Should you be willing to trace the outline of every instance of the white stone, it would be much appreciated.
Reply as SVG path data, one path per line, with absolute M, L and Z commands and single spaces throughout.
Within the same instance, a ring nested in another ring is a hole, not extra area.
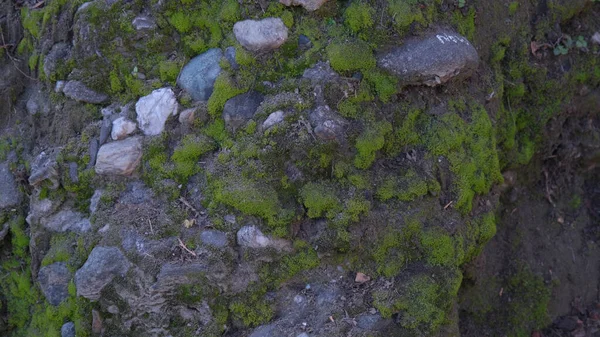
M 592 37 L 592 42 L 596 43 L 596 44 L 600 45 L 600 32 L 596 32 Z
M 255 248 L 264 248 L 270 246 L 270 239 L 262 233 L 258 227 L 254 226 L 244 226 L 238 231 L 237 236 L 237 240 L 239 245 L 244 247 Z
M 162 133 L 166 121 L 170 115 L 177 115 L 178 105 L 174 92 L 169 88 L 162 88 L 153 91 L 152 93 L 139 99 L 136 105 L 136 111 L 139 128 L 148 136 L 153 136 Z
M 284 118 L 284 112 L 280 110 L 270 114 L 267 119 L 263 122 L 262 126 L 264 130 L 266 130 L 273 126 L 282 122 L 283 122 Z
M 125 138 L 136 130 L 136 125 L 134 122 L 130 121 L 123 117 L 115 119 L 112 123 L 111 139 L 116 140 L 120 140 Z
M 242 46 L 248 50 L 256 52 L 263 51 L 267 51 L 275 49 L 282 45 L 288 38 L 288 29 L 280 18 L 266 18 L 261 20 L 245 20 L 236 23 L 233 28 L 235 37 Z
M 196 108 L 191 108 L 189 109 L 183 110 L 180 114 L 179 118 L 179 122 L 182 124 L 190 125 L 194 122 Z
M 132 137 L 124 140 L 104 144 L 98 151 L 97 160 L 95 169 L 98 174 L 130 175 L 140 163 L 142 155 L 142 143 L 140 137 Z

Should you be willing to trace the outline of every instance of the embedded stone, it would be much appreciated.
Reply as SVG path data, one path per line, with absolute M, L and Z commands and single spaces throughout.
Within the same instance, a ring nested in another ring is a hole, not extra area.
M 142 157 L 142 143 L 140 137 L 133 137 L 123 140 L 117 141 L 106 144 L 101 147 L 98 152 L 95 169 L 96 173 L 101 174 L 129 175 L 136 169 L 140 162 Z
M 68 269 L 65 262 L 57 262 L 50 265 L 42 267 L 39 271 L 38 276 L 38 280 L 41 289 L 48 302 L 53 306 L 57 306 L 69 296 L 68 289 L 68 285 L 71 279 L 71 274 Z
M 260 20 L 248 20 L 237 22 L 233 28 L 235 37 L 242 46 L 249 51 L 258 52 L 263 52 L 273 50 L 281 46 L 288 39 L 288 29 L 280 18 L 267 18 Z
M 229 128 L 236 129 L 240 127 L 254 116 L 258 108 L 264 99 L 263 95 L 255 91 L 249 91 L 249 92 L 236 96 L 228 100 L 224 106 L 223 113 L 223 118 L 226 124 Z
M 117 276 L 124 276 L 130 268 L 131 264 L 118 248 L 114 247 L 104 247 L 98 246 L 93 249 L 84 265 L 75 273 L 75 283 L 78 295 L 94 301 L 99 299 L 101 291 Z
M 222 51 L 217 48 L 213 48 L 197 56 L 188 62 L 183 68 L 176 83 L 188 93 L 195 101 L 207 101 L 213 92 L 215 80 L 221 72 L 221 68 L 219 64 L 220 60 L 223 55 Z
M 0 210 L 5 208 L 12 207 L 17 205 L 21 202 L 22 198 L 22 194 L 18 187 L 18 186 L 12 173 L 9 168 L 8 164 L 4 163 L 0 163 L 0 186 L 3 186 L 0 189 Z
M 125 138 L 136 130 L 136 124 L 123 117 L 120 117 L 113 121 L 112 124 L 111 138 L 114 140 L 121 140 Z
M 63 88 L 63 92 L 65 96 L 74 100 L 87 103 L 96 104 L 100 104 L 108 100 L 108 96 L 105 94 L 99 93 L 87 87 L 86 85 L 79 81 L 68 81 Z
M 136 105 L 137 120 L 139 128 L 143 131 L 146 136 L 152 136 L 157 135 L 163 132 L 165 123 L 169 116 L 177 114 L 178 104 L 174 92 L 169 88 L 162 88 L 153 91 L 152 93 L 139 99 Z
M 307 10 L 310 11 L 314 11 L 320 8 L 327 0 L 280 0 L 279 2 L 284 5 L 289 7 L 290 6 L 301 6 Z

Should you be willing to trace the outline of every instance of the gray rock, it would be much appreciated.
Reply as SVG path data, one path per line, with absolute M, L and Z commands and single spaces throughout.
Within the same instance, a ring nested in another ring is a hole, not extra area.
M 309 49 L 312 47 L 312 43 L 310 39 L 305 35 L 301 34 L 298 38 L 298 46 L 299 48 L 304 50 Z
M 0 210 L 18 205 L 19 205 L 22 199 L 22 194 L 18 187 L 13 175 L 9 168 L 8 164 L 4 163 L 0 163 L 0 186 L 2 186 L 0 189 Z
M 57 306 L 69 296 L 68 289 L 68 285 L 72 276 L 67 267 L 65 262 L 58 262 L 41 268 L 38 274 L 38 280 L 41 289 L 48 302 L 52 305 Z
M 194 262 L 196 263 L 182 264 L 168 263 L 163 265 L 157 277 L 157 282 L 151 287 L 158 292 L 165 292 L 174 288 L 182 284 L 189 284 L 197 282 L 197 275 L 200 273 L 205 273 L 208 269 L 206 264 L 199 262 Z
M 132 137 L 124 140 L 112 142 L 104 145 L 99 149 L 95 170 L 97 174 L 129 175 L 136 169 L 140 162 L 142 157 L 142 143 L 140 137 Z
M 315 136 L 322 140 L 327 141 L 337 140 L 342 141 L 345 137 L 345 130 L 347 123 L 344 119 L 325 105 L 317 107 L 311 114 L 309 117 L 310 122 L 314 130 Z
M 31 186 L 36 186 L 40 185 L 43 181 L 49 181 L 51 184 L 50 188 L 54 189 L 58 188 L 59 184 L 59 178 L 58 167 L 56 161 L 57 150 L 50 150 L 48 151 L 43 151 L 37 156 L 32 165 L 31 172 L 30 176 L 28 180 Z
M 119 200 L 119 204 L 137 205 L 146 203 L 150 203 L 155 196 L 153 190 L 149 188 L 143 183 L 139 181 L 128 183 L 125 191 L 120 194 Z
M 62 80 L 60 80 L 56 82 L 54 91 L 56 92 L 54 93 L 59 93 L 63 92 L 64 88 L 66 84 L 66 81 Z
M 284 119 L 285 115 L 283 111 L 279 110 L 278 111 L 271 113 L 268 117 L 263 123 L 262 126 L 263 130 L 266 130 L 275 125 L 279 124 L 284 121 Z
M 31 225 L 36 222 L 40 219 L 48 216 L 55 212 L 58 206 L 58 202 L 54 203 L 48 198 L 39 200 L 39 192 L 32 194 L 30 198 L 29 212 L 26 219 L 27 223 Z
M 478 53 L 466 38 L 456 33 L 447 31 L 440 31 L 435 34 L 429 35 L 423 38 L 417 38 L 408 40 L 401 46 L 378 57 L 377 65 L 398 77 L 403 84 L 435 86 L 448 82 L 451 78 L 465 78 L 471 76 L 478 66 L 479 62 Z
M 152 93 L 139 99 L 136 105 L 136 110 L 138 125 L 145 135 L 152 136 L 162 133 L 165 123 L 169 116 L 177 114 L 178 108 L 178 104 L 174 92 L 169 88 L 163 88 L 152 91 Z
M 267 325 L 258 327 L 248 336 L 250 337 L 275 337 L 276 335 L 274 334 L 275 330 L 275 325 L 271 324 L 272 325 Z
M 69 179 L 70 179 L 72 183 L 77 183 L 79 182 L 78 173 L 78 166 L 76 162 L 69 162 Z
M 89 219 L 85 218 L 83 214 L 67 209 L 66 210 L 62 210 L 55 214 L 48 217 L 40 218 L 40 224 L 47 229 L 52 231 L 61 232 L 71 231 L 78 232 L 84 232 L 88 231 L 92 227 Z
M 114 247 L 102 247 L 98 246 L 93 249 L 84 265 L 75 273 L 75 283 L 77 290 L 77 294 L 93 301 L 98 300 L 102 289 L 106 286 L 117 276 L 124 276 L 130 268 L 131 264 L 118 248 Z
M 374 330 L 382 319 L 382 317 L 378 314 L 361 314 L 357 319 L 357 326 L 362 329 L 369 330 Z
M 99 139 L 99 145 L 101 145 L 105 144 L 111 134 L 112 129 L 112 125 L 113 125 L 109 117 L 105 117 L 102 122 Z
M 245 49 L 256 52 L 263 52 L 273 50 L 281 46 L 288 39 L 288 29 L 280 18 L 266 18 L 261 20 L 248 20 L 237 22 L 233 28 L 234 34 L 237 40 Z
M 224 55 L 226 59 L 229 63 L 231 67 L 231 69 L 235 70 L 239 70 L 239 65 L 236 60 L 236 51 L 235 47 L 230 46 L 225 49 L 225 53 Z
M 66 322 L 61 328 L 61 337 L 76 337 L 75 332 L 75 324 L 72 322 Z
M 193 122 L 195 118 L 195 114 L 196 108 L 191 108 L 189 109 L 183 110 L 180 114 L 179 118 L 179 122 L 184 125 L 191 125 Z
M 154 19 L 146 15 L 138 15 L 132 22 L 132 24 L 136 30 L 152 30 L 158 28 Z
M 105 94 L 99 93 L 89 88 L 79 81 L 68 81 L 65 85 L 63 92 L 67 97 L 77 101 L 94 104 L 100 104 L 107 101 L 109 97 Z
M 595 32 L 591 39 L 595 44 L 600 45 L 600 32 Z
M 271 245 L 271 240 L 261 232 L 261 230 L 256 226 L 243 226 L 237 233 L 237 244 L 243 247 L 254 248 L 263 248 L 267 247 Z
M 114 140 L 121 140 L 125 138 L 136 130 L 136 124 L 123 117 L 119 117 L 112 122 L 112 126 L 111 137 Z
M 264 98 L 263 95 L 255 91 L 249 91 L 249 92 L 233 97 L 225 103 L 223 111 L 223 117 L 227 126 L 232 129 L 236 129 L 240 127 L 253 117 Z
M 29 114 L 34 115 L 40 113 L 44 115 L 48 115 L 51 111 L 49 103 L 49 99 L 43 90 L 37 85 L 33 85 L 26 90 L 29 97 L 26 103 L 26 109 Z
M 89 169 L 95 166 L 98 152 L 99 148 L 99 142 L 97 138 L 92 138 L 91 140 L 90 138 L 89 150 L 90 160 L 87 167 Z
M 89 208 L 90 214 L 94 214 L 97 211 L 100 200 L 104 192 L 103 190 L 95 190 L 94 194 L 93 195 L 90 200 L 90 204 Z
M 44 61 L 43 69 L 46 76 L 48 79 L 57 69 L 58 65 L 62 62 L 66 62 L 70 58 L 71 54 L 71 48 L 67 43 L 61 42 L 54 45 L 51 49 L 49 53 L 45 56 Z
M 339 79 L 339 75 L 333 70 L 328 62 L 323 62 L 318 62 L 312 67 L 305 70 L 302 77 L 310 80 L 312 84 L 325 83 L 330 81 L 334 81 Z
M 221 71 L 219 63 L 223 54 L 221 50 L 217 48 L 213 48 L 197 56 L 188 62 L 183 68 L 178 78 L 177 84 L 183 89 L 190 94 L 193 99 L 197 101 L 207 101 L 213 92 L 214 83 Z
M 299 337 L 308 337 L 310 336 L 306 333 L 304 332 L 298 335 L 296 336 Z
M 301 6 L 305 8 L 306 10 L 310 11 L 314 11 L 320 8 L 327 0 L 280 0 L 279 2 L 284 5 L 287 6 Z
M 226 234 L 223 232 L 215 230 L 207 230 L 202 232 L 200 236 L 201 240 L 204 244 L 218 248 L 222 248 L 227 246 L 228 242 Z

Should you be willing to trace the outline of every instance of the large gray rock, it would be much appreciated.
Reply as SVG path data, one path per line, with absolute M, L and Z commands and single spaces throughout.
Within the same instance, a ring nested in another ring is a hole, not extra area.
M 22 193 L 20 191 L 12 173 L 9 168 L 8 164 L 4 163 L 0 163 L 0 210 L 6 208 L 18 205 L 21 201 L 22 197 Z
M 236 39 L 243 47 L 250 51 L 259 52 L 269 51 L 277 48 L 283 44 L 288 38 L 288 29 L 280 18 L 266 18 L 261 20 L 248 20 L 237 22 L 233 28 Z
M 152 93 L 139 99 L 136 105 L 136 109 L 138 124 L 139 128 L 148 136 L 154 136 L 163 132 L 165 123 L 169 116 L 177 114 L 178 108 L 178 104 L 174 92 L 169 88 L 162 88 L 153 91 Z
M 89 88 L 80 81 L 68 81 L 65 85 L 63 92 L 67 97 L 77 101 L 94 104 L 99 104 L 107 101 L 109 97 L 105 94 L 99 93 Z
M 317 107 L 309 116 L 309 120 L 312 126 L 316 137 L 324 141 L 334 141 L 332 140 L 342 141 L 345 137 L 345 130 L 348 123 L 340 116 L 325 105 Z
M 177 82 L 180 87 L 190 94 L 193 99 L 199 101 L 205 101 L 209 99 L 213 91 L 215 81 L 221 70 L 219 63 L 223 54 L 219 48 L 213 48 L 197 56 L 184 66 L 180 74 Z
M 40 224 L 49 230 L 59 232 L 73 231 L 76 232 L 86 232 L 91 228 L 91 224 L 89 219 L 85 218 L 83 214 L 68 209 L 62 210 L 55 214 L 48 217 L 40 218 Z
M 223 118 L 226 124 L 229 128 L 236 129 L 244 124 L 253 117 L 264 98 L 263 95 L 255 91 L 249 91 L 249 92 L 236 96 L 227 101 L 223 110 Z
M 142 143 L 140 137 L 132 137 L 124 140 L 109 143 L 102 146 L 98 152 L 95 169 L 96 173 L 101 174 L 129 175 L 136 169 L 140 162 L 142 157 Z
M 72 276 L 65 263 L 63 262 L 58 262 L 41 268 L 38 274 L 38 280 L 41 289 L 48 302 L 56 307 L 69 296 L 68 291 L 68 285 Z
M 320 8 L 327 0 L 280 0 L 279 2 L 284 5 L 287 6 L 301 6 L 305 8 L 306 10 L 310 11 L 314 11 Z
M 78 295 L 94 301 L 99 299 L 102 289 L 106 286 L 117 276 L 124 276 L 130 268 L 131 264 L 118 248 L 114 247 L 95 247 L 90 254 L 86 262 L 75 274 L 75 283 Z
M 66 322 L 61 328 L 61 337 L 75 337 L 75 324 L 72 322 Z
M 60 63 L 60 62 L 64 62 L 69 59 L 71 54 L 71 48 L 67 43 L 61 42 L 54 45 L 44 59 L 43 69 L 46 76 L 48 78 L 56 71 Z
M 377 62 L 378 66 L 397 76 L 403 84 L 409 84 L 435 86 L 445 83 L 453 78 L 467 78 L 478 68 L 479 60 L 478 53 L 466 38 L 456 33 L 445 31 L 440 32 L 421 38 L 410 39 L 401 46 L 379 56 Z

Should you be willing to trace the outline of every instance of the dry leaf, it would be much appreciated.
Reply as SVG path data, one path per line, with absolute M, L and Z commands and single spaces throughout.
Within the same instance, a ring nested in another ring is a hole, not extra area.
M 196 222 L 196 220 L 194 219 L 190 220 L 186 219 L 185 221 L 184 219 L 184 227 L 187 228 L 191 228 Z

